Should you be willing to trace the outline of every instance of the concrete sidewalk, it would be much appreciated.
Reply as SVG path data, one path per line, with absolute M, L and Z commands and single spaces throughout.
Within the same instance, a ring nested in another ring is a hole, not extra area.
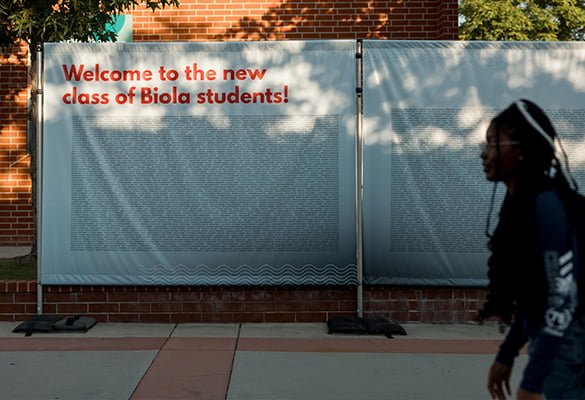
M 409 335 L 390 339 L 380 336 L 329 335 L 325 323 L 241 324 L 126 324 L 99 323 L 87 333 L 36 333 L 29 337 L 11 332 L 19 323 L 2 322 L 0 326 L 0 400 L 87 400 L 91 399 L 134 400 L 154 399 L 255 400 L 473 400 L 489 399 L 485 384 L 488 369 L 503 336 L 495 325 L 441 325 L 403 324 Z M 520 373 L 526 360 L 524 354 L 517 365 L 513 383 L 517 386 Z

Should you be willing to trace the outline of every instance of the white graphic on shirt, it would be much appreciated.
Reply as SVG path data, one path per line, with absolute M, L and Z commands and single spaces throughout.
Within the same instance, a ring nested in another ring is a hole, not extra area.
M 558 337 L 562 337 L 570 324 L 577 302 L 577 288 L 573 272 L 573 251 L 569 251 L 558 258 L 556 252 L 548 252 L 545 256 L 545 267 L 549 275 L 554 277 L 552 286 L 550 290 L 548 308 L 545 315 L 545 326 L 544 331 L 549 334 Z

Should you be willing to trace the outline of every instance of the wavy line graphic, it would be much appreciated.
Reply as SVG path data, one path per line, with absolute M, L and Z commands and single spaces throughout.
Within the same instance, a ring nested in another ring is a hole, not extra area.
M 213 266 L 202 264 L 192 267 L 183 264 L 171 265 L 158 264 L 150 267 L 142 265 L 139 266 L 140 274 L 152 280 L 154 284 L 169 285 L 200 285 L 204 286 L 221 285 L 251 286 L 256 285 L 269 285 L 273 286 L 284 285 L 357 285 L 357 267 L 353 264 L 342 266 L 331 264 L 319 266 L 308 264 L 301 266 L 294 266 L 290 264 L 286 264 L 279 266 L 274 266 L 267 264 L 255 267 L 245 264 L 238 266 L 231 266 L 224 264 Z

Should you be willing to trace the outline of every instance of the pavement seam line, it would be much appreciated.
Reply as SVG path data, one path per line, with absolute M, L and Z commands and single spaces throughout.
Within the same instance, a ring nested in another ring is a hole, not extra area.
M 178 323 L 175 323 L 171 331 L 165 340 L 156 351 L 156 353 L 152 359 L 148 367 L 134 388 L 129 398 L 129 400 L 133 398 L 137 390 L 140 386 L 143 381 L 148 374 L 149 371 L 152 367 L 160 353 L 165 347 L 170 339 L 171 339 L 174 333 L 178 326 Z
M 236 353 L 239 345 L 240 335 L 241 335 L 242 323 L 239 323 L 237 332 L 236 339 L 233 350 L 231 366 L 228 376 L 227 382 L 227 386 L 225 394 L 225 400 L 229 399 L 228 398 L 229 391 L 233 370 L 234 370 L 235 360 Z

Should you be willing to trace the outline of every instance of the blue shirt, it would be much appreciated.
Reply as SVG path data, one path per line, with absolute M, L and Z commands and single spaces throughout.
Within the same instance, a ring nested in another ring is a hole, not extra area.
M 530 286 L 524 291 L 532 295 L 517 299 L 519 310 L 504 341 L 500 347 L 496 360 L 508 365 L 512 365 L 521 348 L 530 340 L 531 344 L 530 360 L 525 368 L 520 388 L 537 393 L 542 393 L 543 383 L 551 370 L 553 362 L 558 353 L 565 334 L 576 313 L 578 301 L 573 249 L 575 245 L 566 213 L 558 193 L 552 190 L 545 190 L 535 197 L 533 208 L 529 208 L 533 223 L 526 221 L 525 232 L 534 232 L 516 240 L 526 240 L 528 244 L 520 249 L 535 249 L 537 258 L 533 259 L 524 252 L 523 256 L 537 264 L 532 266 L 532 273 L 544 279 L 546 290 L 531 290 Z M 530 312 L 531 304 L 523 304 L 530 300 L 531 296 L 533 302 L 532 306 L 537 309 Z M 538 310 L 539 304 L 544 304 L 543 310 Z

